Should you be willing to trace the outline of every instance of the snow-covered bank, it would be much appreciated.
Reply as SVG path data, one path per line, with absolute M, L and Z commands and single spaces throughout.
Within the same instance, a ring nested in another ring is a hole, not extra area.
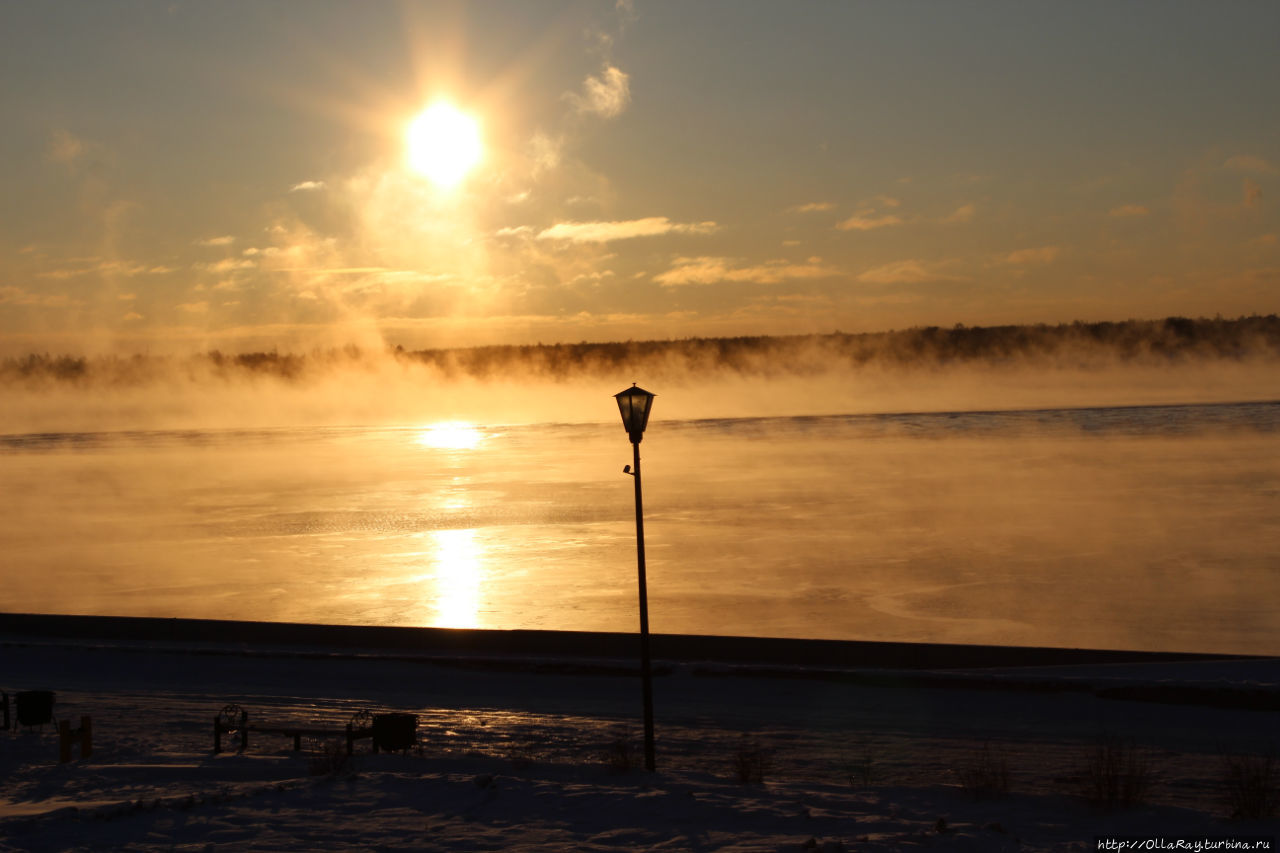
M 55 689 L 60 719 L 92 715 L 96 748 L 92 757 L 59 766 L 53 731 L 0 733 L 0 849 L 253 849 L 800 850 L 809 839 L 850 849 L 1091 849 L 1096 835 L 1276 835 L 1275 821 L 1230 822 L 1221 751 L 1261 754 L 1275 743 L 1275 712 L 1109 699 L 1087 690 L 1000 690 L 992 682 L 1243 685 L 1272 690 L 1279 681 L 1277 661 L 1184 662 L 970 672 L 985 686 L 897 686 L 805 678 L 772 678 L 746 671 L 709 677 L 696 667 L 674 667 L 655 680 L 659 773 L 616 773 L 608 766 L 620 740 L 637 746 L 639 694 L 636 678 L 606 669 L 556 672 L 447 666 L 438 662 L 259 650 L 253 656 L 7 640 L 0 689 Z M 420 747 L 407 755 L 371 755 L 358 743 L 354 771 L 312 775 L 325 745 L 313 740 L 297 755 L 287 737 L 258 734 L 245 754 L 211 755 L 213 716 L 229 701 L 242 705 L 256 722 L 339 728 L 357 710 L 411 711 L 418 716 Z M 1080 797 L 1088 765 L 1104 735 L 1134 747 L 1151 783 L 1141 805 L 1104 815 Z M 981 764 L 984 750 L 1008 768 L 1007 794 L 977 801 L 965 788 Z M 758 747 L 766 760 L 763 786 L 737 782 L 734 761 Z
M 358 760 L 354 773 L 311 777 L 300 760 L 251 781 L 216 766 L 247 763 L 243 756 L 205 762 L 188 780 L 138 766 L 127 774 L 100 773 L 107 783 L 137 791 L 135 775 L 169 779 L 162 794 L 64 807 L 49 814 L 5 820 L 0 850 L 309 850 L 548 851 L 711 850 L 720 851 L 891 850 L 914 849 L 1008 851 L 1090 850 L 1096 835 L 1264 835 L 1275 828 L 1258 825 L 1222 825 L 1193 811 L 1153 806 L 1102 817 L 1062 797 L 1013 794 L 999 800 L 975 801 L 953 788 L 875 786 L 855 791 L 846 785 L 784 781 L 748 788 L 711 773 L 610 774 L 601 768 L 546 765 L 515 769 L 503 761 L 476 759 L 461 762 L 386 756 Z M 75 772 L 86 778 L 100 772 L 87 766 Z

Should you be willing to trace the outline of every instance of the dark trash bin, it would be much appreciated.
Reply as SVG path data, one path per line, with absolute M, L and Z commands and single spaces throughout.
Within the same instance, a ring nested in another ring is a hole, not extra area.
M 15 707 L 18 724 L 22 726 L 36 726 L 52 722 L 55 693 L 51 691 L 23 691 L 15 694 Z
M 416 714 L 404 713 L 375 714 L 372 721 L 372 736 L 374 749 L 378 751 L 392 751 L 407 750 L 416 743 Z

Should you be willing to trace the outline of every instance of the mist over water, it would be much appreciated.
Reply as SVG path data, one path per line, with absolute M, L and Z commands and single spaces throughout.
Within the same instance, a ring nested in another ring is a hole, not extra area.
M 636 624 L 633 482 L 620 471 L 632 457 L 611 396 L 634 381 L 659 395 L 642 448 L 652 627 L 663 632 L 1280 654 L 1280 618 L 1269 605 L 1280 592 L 1280 321 L 1267 317 L 899 333 L 406 352 L 344 350 L 293 355 L 9 359 L 0 365 L 0 540 L 6 552 L 0 609 L 10 611 L 513 629 L 631 630 Z
M 1280 591 L 1280 446 L 1280 392 L 1273 372 L 1243 361 L 1193 363 L 1176 370 L 1134 365 L 1110 370 L 951 368 L 782 376 L 586 376 L 574 380 L 452 378 L 388 364 L 337 371 L 306 382 L 173 382 L 167 387 L 30 389 L 9 396 L 0 448 L 0 536 L 8 556 L 0 609 L 17 611 L 495 628 L 630 630 L 636 622 L 632 481 L 620 471 L 631 455 L 610 396 L 634 380 L 660 395 L 642 447 L 652 626 L 659 632 L 1098 647 L 1280 654 L 1280 619 L 1269 605 Z M 1254 404 L 1124 406 L 1255 399 Z

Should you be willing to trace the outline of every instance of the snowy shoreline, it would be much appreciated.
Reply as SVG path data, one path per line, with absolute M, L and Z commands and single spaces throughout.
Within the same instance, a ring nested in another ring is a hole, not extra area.
M 1230 690 L 1275 697 L 1280 667 L 1275 659 L 1190 657 L 1059 666 L 817 672 L 816 668 L 713 661 L 671 661 L 655 680 L 659 767 L 656 774 L 611 771 L 609 757 L 638 738 L 639 685 L 624 658 L 575 661 L 534 656 L 436 659 L 334 644 L 212 649 L 180 644 L 1 633 L 0 690 L 56 690 L 56 718 L 93 717 L 94 755 L 59 766 L 53 730 L 0 733 L 0 851 L 105 849 L 744 850 L 831 849 L 1084 850 L 1102 835 L 1276 836 L 1276 819 L 1229 821 L 1222 753 L 1260 756 L 1275 747 L 1275 711 L 1142 701 L 1106 691 L 1124 687 Z M 212 717 L 229 701 L 244 707 L 256 721 L 339 727 L 357 710 L 411 712 L 418 717 L 419 746 L 406 755 L 369 755 L 367 742 L 357 746 L 353 768 L 313 775 L 326 747 L 318 738 L 296 753 L 285 736 L 257 736 L 244 754 L 212 755 Z M 1106 813 L 1081 796 L 1086 766 L 1103 738 L 1130 745 L 1148 770 L 1150 787 L 1138 804 Z M 975 799 L 971 782 L 985 754 L 1007 765 L 1008 784 L 992 798 Z M 745 750 L 756 747 L 765 758 L 764 784 L 740 785 L 733 769 Z

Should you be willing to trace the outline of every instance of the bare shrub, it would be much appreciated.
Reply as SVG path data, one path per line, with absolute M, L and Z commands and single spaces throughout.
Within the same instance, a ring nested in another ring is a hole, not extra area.
M 628 736 L 624 734 L 618 734 L 604 750 L 604 762 L 613 774 L 625 774 L 629 772 L 636 766 L 637 758 L 635 748 Z
M 770 753 L 762 746 L 758 740 L 751 739 L 744 733 L 735 751 L 733 758 L 733 768 L 736 780 L 742 784 L 763 784 L 765 777 L 771 769 Z
M 1007 796 L 1010 788 L 1010 776 L 1007 759 L 1003 754 L 993 753 L 989 743 L 984 743 L 980 751 L 969 759 L 957 772 L 962 786 L 969 795 L 976 799 L 991 799 Z
M 1221 751 L 1223 779 L 1226 787 L 1227 803 L 1231 819 L 1258 819 L 1271 817 L 1280 812 L 1280 764 L 1273 749 L 1261 754 L 1234 754 Z
M 506 757 L 513 769 L 524 770 L 533 766 L 537 760 L 537 751 L 532 743 L 513 743 L 507 748 Z
M 870 786 L 875 783 L 878 776 L 875 757 L 868 747 L 856 758 L 846 763 L 846 772 L 850 786 L 854 788 Z
M 1132 741 L 1104 735 L 1098 739 L 1086 761 L 1080 780 L 1082 796 L 1094 807 L 1107 812 L 1135 807 L 1144 803 L 1153 783 L 1153 773 L 1149 756 Z
M 352 770 L 352 757 L 347 753 L 345 741 L 329 740 L 320 744 L 319 752 L 311 758 L 309 765 L 309 773 L 313 776 L 337 776 Z

